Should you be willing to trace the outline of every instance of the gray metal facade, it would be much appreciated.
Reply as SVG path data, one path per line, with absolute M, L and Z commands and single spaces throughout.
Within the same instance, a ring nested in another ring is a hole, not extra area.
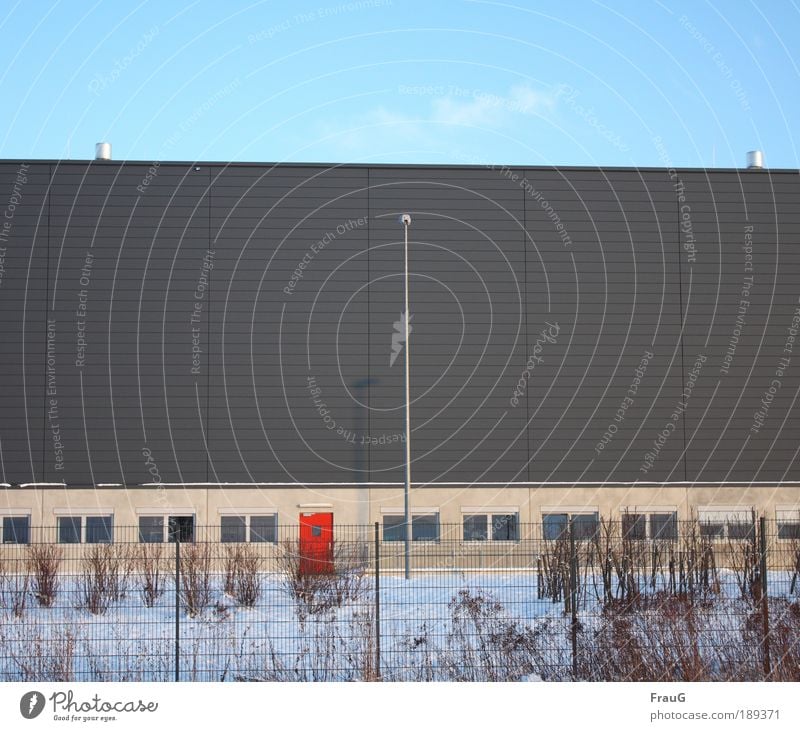
M 800 345 L 793 344 L 800 296 L 800 179 L 796 171 L 358 166 L 101 163 L 1 163 L 0 389 L 2 478 L 6 483 L 63 482 L 72 485 L 221 482 L 398 482 L 402 480 L 403 357 L 391 364 L 393 334 L 402 309 L 402 234 L 398 213 L 411 212 L 411 349 L 414 482 L 797 481 Z

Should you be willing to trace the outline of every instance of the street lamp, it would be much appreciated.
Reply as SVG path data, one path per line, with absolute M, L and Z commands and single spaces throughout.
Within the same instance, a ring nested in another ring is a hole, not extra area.
M 410 439 L 411 435 L 410 418 L 410 371 L 409 314 L 409 281 L 408 258 L 408 230 L 411 223 L 411 216 L 407 213 L 401 215 L 399 219 L 404 228 L 404 283 L 405 303 L 404 318 L 405 364 L 405 471 L 404 504 L 405 535 L 404 544 L 404 557 L 405 579 L 410 580 L 410 545 L 412 538 L 412 528 L 410 510 L 411 460 L 411 454 Z

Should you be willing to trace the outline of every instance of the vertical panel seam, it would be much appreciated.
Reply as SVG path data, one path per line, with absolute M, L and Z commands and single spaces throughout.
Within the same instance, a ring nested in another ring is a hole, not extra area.
M 675 194 L 677 230 L 677 237 L 676 241 L 677 245 L 679 297 L 679 310 L 680 324 L 679 332 L 681 351 L 681 380 L 679 386 L 679 395 L 681 394 L 685 383 L 684 345 L 685 327 L 683 303 L 682 282 L 681 243 L 680 206 L 680 202 L 673 188 L 673 194 Z M 682 452 L 684 472 L 684 481 L 688 481 L 687 456 L 688 447 L 686 439 L 686 409 L 682 410 L 683 452 Z
M 206 459 L 206 482 L 209 482 L 210 476 L 211 444 L 209 426 L 210 392 L 210 358 L 212 311 L 213 306 L 212 295 L 213 266 L 208 273 L 208 297 L 207 320 L 207 330 L 208 346 L 206 352 L 206 402 L 205 425 Z M 211 252 L 211 209 L 212 205 L 211 170 L 210 165 L 207 169 L 208 180 L 207 187 L 207 250 Z
M 371 219 L 372 215 L 371 202 L 371 167 L 367 166 L 366 170 L 367 176 L 367 285 L 367 398 L 367 435 L 371 434 L 371 385 L 372 381 L 371 366 L 371 302 L 370 298 L 371 282 L 371 263 L 370 259 L 371 245 Z M 368 440 L 367 457 L 367 469 L 366 476 L 368 481 L 372 481 L 371 464 L 371 454 L 372 448 Z M 356 475 L 357 480 L 361 479 Z
M 528 238 L 527 225 L 527 199 L 525 186 L 521 187 L 523 207 L 523 240 L 524 274 L 523 276 L 524 286 L 523 300 L 524 304 L 524 354 L 526 361 L 528 356 L 528 300 L 527 255 L 527 242 Z M 528 481 L 531 482 L 531 454 L 530 443 L 533 438 L 533 425 L 530 418 L 529 389 L 526 389 L 526 412 L 525 416 L 526 424 L 526 443 L 527 455 L 526 472 Z M 523 173 L 524 178 L 527 182 L 528 169 L 524 169 Z
M 51 216 L 51 195 L 53 180 L 52 164 L 48 164 L 49 182 L 47 192 L 47 244 L 46 267 L 46 285 L 43 289 L 44 303 L 44 349 L 42 395 L 43 402 L 42 409 L 42 437 L 41 470 L 42 481 L 47 481 L 45 456 L 46 452 L 47 420 L 47 342 L 48 310 L 50 299 L 50 238 Z M 23 324 L 23 339 L 24 337 L 24 328 Z

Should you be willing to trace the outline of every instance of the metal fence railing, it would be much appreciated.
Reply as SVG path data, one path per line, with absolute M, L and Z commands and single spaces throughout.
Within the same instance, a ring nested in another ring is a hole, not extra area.
M 202 527 L 186 524 L 116 526 L 106 532 L 99 523 L 35 528 L 0 546 L 0 681 L 160 681 L 521 680 L 800 680 L 800 541 L 776 522 L 760 519 L 744 531 L 679 522 L 655 534 L 632 521 L 514 526 L 514 530 L 483 532 L 467 522 L 418 531 L 410 549 L 411 579 L 404 579 L 404 544 L 394 524 L 339 526 L 331 531 L 229 521 L 222 525 Z

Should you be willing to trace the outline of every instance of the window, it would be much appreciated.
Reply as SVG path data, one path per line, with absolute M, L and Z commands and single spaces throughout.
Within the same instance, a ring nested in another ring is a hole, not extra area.
M 412 541 L 439 541 L 439 527 L 438 514 L 427 514 L 425 515 L 412 515 Z
M 677 512 L 664 512 L 649 513 L 627 512 L 622 513 L 622 535 L 625 540 L 677 540 Z
M 277 514 L 267 515 L 221 515 L 221 542 L 264 542 L 277 543 Z
M 752 540 L 755 536 L 755 524 L 753 520 L 747 521 L 742 521 L 736 520 L 727 523 L 728 538 L 735 540 Z
M 518 518 L 517 514 L 494 514 L 492 517 L 492 540 L 497 541 L 514 541 L 518 540 Z
M 412 515 L 412 541 L 439 541 L 439 522 L 438 513 L 433 514 L 418 514 Z M 383 515 L 383 540 L 387 542 L 398 541 L 404 541 L 406 524 L 403 514 Z
M 555 540 L 560 538 L 569 539 L 569 525 L 571 519 L 574 530 L 574 536 L 576 540 L 590 540 L 596 538 L 599 527 L 599 515 L 595 512 L 589 513 L 543 513 L 543 533 L 545 540 Z
M 249 534 L 250 542 L 260 542 L 277 543 L 277 514 L 270 515 L 254 515 L 249 518 L 250 525 Z
M 754 512 L 750 509 L 727 508 L 700 508 L 698 512 L 700 533 L 701 536 L 714 539 L 752 540 L 755 534 Z
M 488 539 L 487 515 L 465 515 L 463 518 L 463 533 L 465 541 L 484 541 Z
M 164 518 L 161 516 L 140 516 L 139 521 L 139 541 L 143 543 L 160 543 L 164 541 Z
M 624 513 L 622 516 L 622 536 L 624 540 L 645 540 L 647 536 L 647 516 L 643 514 L 638 514 Z
M 30 540 L 30 516 L 9 516 L 3 518 L 3 532 L 2 537 L 3 543 L 10 544 L 27 544 Z
M 474 541 L 487 540 L 491 537 L 492 541 L 518 541 L 518 517 L 516 513 L 493 514 L 463 515 L 463 533 L 465 541 Z
M 90 544 L 103 543 L 111 543 L 113 539 L 113 517 L 109 515 L 104 516 L 86 516 L 85 542 Z
M 579 540 L 588 540 L 593 539 L 598 535 L 599 523 L 598 514 L 594 513 L 590 514 L 578 514 L 571 516 L 573 521 L 575 539 Z
M 169 516 L 168 521 L 168 538 L 169 542 L 175 542 L 177 540 L 181 542 L 194 542 L 194 516 Z
M 139 517 L 139 542 L 147 543 L 175 542 L 176 538 L 181 542 L 194 542 L 194 515 L 174 515 L 166 516 L 144 516 Z
M 246 518 L 243 516 L 221 516 L 221 542 L 245 542 L 246 538 Z
M 57 521 L 58 543 L 111 543 L 113 534 L 113 519 L 111 515 L 102 515 L 100 516 L 58 516 Z
M 556 540 L 562 537 L 568 537 L 568 530 L 569 516 L 566 514 L 545 514 L 543 517 L 543 532 L 545 540 Z
M 58 533 L 58 543 L 81 543 L 81 517 L 58 517 L 57 521 Z
M 664 513 L 651 513 L 649 517 L 650 519 L 650 538 L 657 540 L 665 540 L 676 541 L 678 538 L 678 524 L 676 512 L 666 512 Z
M 404 516 L 400 515 L 383 515 L 383 539 L 385 542 L 400 541 L 404 541 L 405 537 L 405 525 Z
M 800 509 L 779 509 L 776 511 L 777 523 L 777 533 L 779 539 L 796 540 L 800 540 Z

